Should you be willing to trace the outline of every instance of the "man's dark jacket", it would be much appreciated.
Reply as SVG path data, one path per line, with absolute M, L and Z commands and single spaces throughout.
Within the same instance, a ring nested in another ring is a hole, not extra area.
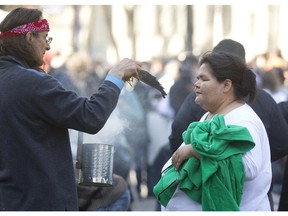
M 90 99 L 79 97 L 72 91 L 66 91 L 57 80 L 49 75 L 29 68 L 18 60 L 10 56 L 0 57 L 0 209 L 5 211 L 12 210 L 78 210 L 76 187 L 68 130 L 70 128 L 88 133 L 97 133 L 103 126 L 116 105 L 121 90 L 110 81 L 104 81 L 96 94 L 92 95 Z

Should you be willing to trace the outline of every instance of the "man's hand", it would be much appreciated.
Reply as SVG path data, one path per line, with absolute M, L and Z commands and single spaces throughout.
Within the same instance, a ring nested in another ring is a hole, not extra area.
M 136 76 L 141 69 L 141 65 L 140 63 L 133 60 L 131 59 L 125 58 L 122 60 L 112 68 L 109 72 L 109 73 L 118 77 L 124 81 L 129 81 L 134 74 L 134 77 L 136 73 Z

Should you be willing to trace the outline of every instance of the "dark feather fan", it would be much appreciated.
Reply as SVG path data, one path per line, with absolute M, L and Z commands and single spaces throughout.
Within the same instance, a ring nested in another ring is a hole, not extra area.
M 167 93 L 165 92 L 163 87 L 156 78 L 156 77 L 152 75 L 148 72 L 144 70 L 140 70 L 137 75 L 136 73 L 134 76 L 134 77 L 143 82 L 151 87 L 155 88 L 156 89 L 161 92 L 163 98 L 165 98 L 167 95 Z

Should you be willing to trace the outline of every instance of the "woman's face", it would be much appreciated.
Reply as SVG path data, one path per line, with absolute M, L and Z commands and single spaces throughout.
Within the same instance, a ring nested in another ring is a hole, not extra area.
M 196 95 L 195 102 L 201 106 L 204 109 L 212 113 L 220 107 L 225 96 L 223 93 L 224 89 L 224 84 L 217 81 L 215 77 L 212 73 L 212 70 L 209 64 L 205 63 L 200 66 L 199 72 L 197 76 L 197 80 L 195 84 L 195 91 Z

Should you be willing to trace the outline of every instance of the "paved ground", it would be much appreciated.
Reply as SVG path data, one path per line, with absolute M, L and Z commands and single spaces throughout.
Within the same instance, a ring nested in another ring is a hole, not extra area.
M 140 199 L 136 200 L 132 206 L 132 211 L 156 211 L 157 206 L 157 202 L 155 198 L 151 197 L 150 198 Z M 279 195 L 275 193 L 273 193 L 274 209 L 274 211 L 277 211 L 278 207 L 279 199 Z
M 277 211 L 280 197 L 280 195 L 275 193 L 272 193 L 273 197 L 274 207 L 274 211 Z
M 133 203 L 132 207 L 132 211 L 156 211 L 157 206 L 157 202 L 155 198 L 146 198 L 144 199 L 139 199 Z

